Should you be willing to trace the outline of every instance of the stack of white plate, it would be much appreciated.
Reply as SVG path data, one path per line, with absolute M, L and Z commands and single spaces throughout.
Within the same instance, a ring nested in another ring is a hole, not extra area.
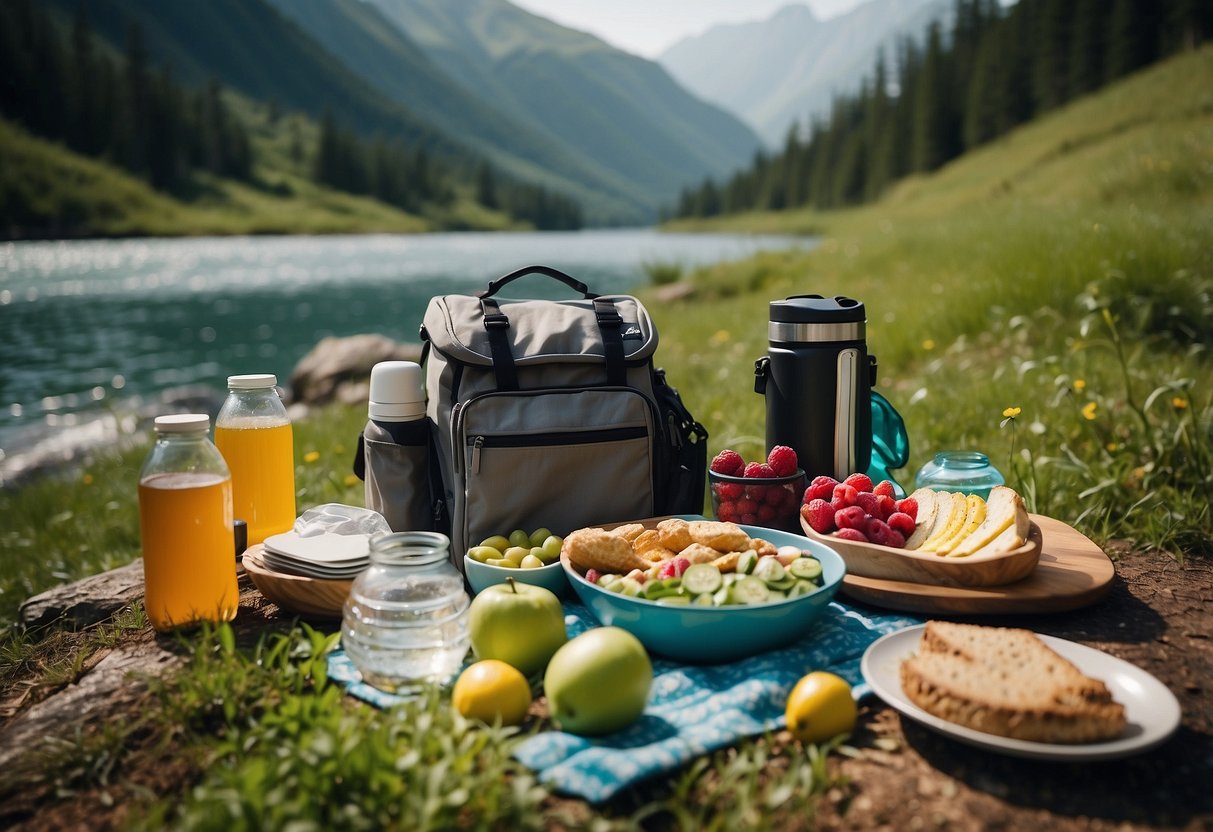
M 262 561 L 270 569 L 284 573 L 325 580 L 351 580 L 369 566 L 369 534 L 325 534 L 303 537 L 293 531 L 265 538 Z

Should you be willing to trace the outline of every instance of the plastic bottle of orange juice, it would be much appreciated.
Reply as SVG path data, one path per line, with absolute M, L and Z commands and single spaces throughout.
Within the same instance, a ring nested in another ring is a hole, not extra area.
M 235 517 L 246 520 L 249 546 L 260 543 L 268 536 L 290 530 L 296 520 L 292 425 L 276 389 L 277 378 L 272 374 L 231 375 L 228 380 L 229 394 L 216 419 L 215 441 L 232 474 Z
M 206 414 L 183 414 L 158 417 L 155 421 L 156 441 L 142 469 L 138 488 L 145 581 L 145 609 L 155 629 L 162 630 L 199 621 L 228 621 L 235 617 L 239 601 L 235 564 L 231 480 L 225 461 L 208 438 L 209 418 Z

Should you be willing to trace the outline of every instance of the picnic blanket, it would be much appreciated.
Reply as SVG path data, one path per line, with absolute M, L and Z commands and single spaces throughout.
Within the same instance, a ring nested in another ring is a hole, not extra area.
M 786 647 L 727 664 L 706 666 L 688 665 L 657 658 L 653 660 L 654 680 L 644 715 L 628 729 L 606 737 L 586 738 L 555 730 L 542 732 L 520 742 L 514 755 L 552 789 L 597 803 L 607 800 L 623 789 L 646 778 L 673 771 L 698 756 L 783 726 L 786 697 L 797 680 L 812 670 L 829 670 L 849 680 L 858 699 L 869 691 L 860 674 L 860 659 L 868 646 L 882 635 L 921 623 L 917 618 L 864 611 L 833 601 L 828 610 L 802 638 Z M 349 659 L 339 650 L 330 655 L 329 675 L 346 685 L 349 693 L 382 708 L 405 700 L 363 684 Z M 570 639 L 597 623 L 581 603 L 566 602 L 564 606 Z

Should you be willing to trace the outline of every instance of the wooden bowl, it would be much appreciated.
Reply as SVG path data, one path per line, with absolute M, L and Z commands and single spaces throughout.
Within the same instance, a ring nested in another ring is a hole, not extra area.
M 261 558 L 263 548 L 260 543 L 247 549 L 242 557 L 242 565 L 260 592 L 268 599 L 284 610 L 306 616 L 321 618 L 341 618 L 344 603 L 350 591 L 353 580 L 324 580 L 278 572 L 267 567 Z
M 846 540 L 815 532 L 802 516 L 801 525 L 807 538 L 829 545 L 844 559 L 850 575 L 923 584 L 958 587 L 999 586 L 1021 580 L 1035 569 L 1041 555 L 1042 535 L 1039 527 L 1033 520 L 1025 543 L 1017 549 L 986 555 L 952 558 L 930 553 Z

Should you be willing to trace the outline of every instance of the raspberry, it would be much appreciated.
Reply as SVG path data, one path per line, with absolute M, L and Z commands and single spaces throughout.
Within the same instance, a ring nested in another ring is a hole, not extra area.
M 880 499 L 878 495 L 870 492 L 857 492 L 855 504 L 862 508 L 867 514 L 878 517 L 882 516 L 880 512 Z
M 593 568 L 589 568 L 584 576 L 586 580 L 591 583 L 597 584 L 602 574 L 597 570 Z
M 736 501 L 736 510 L 739 515 L 752 515 L 756 513 L 758 505 L 753 499 L 747 497 Z
M 725 449 L 715 456 L 710 465 L 710 470 L 716 473 L 732 476 L 740 476 L 745 467 L 745 463 L 740 454 L 730 449 Z
M 844 480 L 844 483 L 852 486 L 858 491 L 870 492 L 874 489 L 871 479 L 866 474 L 860 473 L 853 473 Z
M 736 503 L 732 501 L 725 501 L 718 504 L 716 508 L 716 516 L 718 520 L 725 522 L 735 522 L 739 514 L 736 507 Z
M 804 496 L 803 503 L 807 503 L 814 499 L 819 499 L 829 500 L 832 496 L 834 487 L 839 484 L 835 478 L 823 475 L 814 478 L 806 490 Z
M 775 519 L 778 515 L 777 509 L 773 506 L 769 504 L 763 504 L 759 506 L 757 514 L 758 521 L 762 524 L 768 524 Z
M 873 543 L 880 545 L 890 545 L 891 535 L 893 531 L 885 521 L 876 517 L 868 516 L 864 524 L 864 529 L 869 540 Z
M 918 504 L 916 499 L 912 497 L 907 497 L 897 502 L 897 511 L 907 514 L 916 522 L 918 510 Z
M 757 515 L 754 513 L 745 513 L 740 516 L 739 523 L 746 525 L 757 525 Z
M 765 463 L 751 462 L 745 466 L 743 476 L 747 478 L 773 478 L 775 475 L 770 466 Z
M 718 498 L 722 500 L 735 500 L 743 496 L 745 490 L 742 484 L 730 482 L 720 482 L 713 485 Z
M 769 486 L 763 496 L 763 501 L 768 504 L 778 508 L 784 506 L 786 502 L 786 497 L 790 492 L 785 488 L 781 486 Z
M 872 490 L 875 494 L 892 498 L 895 498 L 896 494 L 894 486 L 892 482 L 888 480 L 883 480 L 874 486 Z
M 891 514 L 886 521 L 891 528 L 899 532 L 905 537 L 912 535 L 916 527 L 915 520 L 907 514 L 903 512 L 898 511 Z
M 884 496 L 878 496 L 879 506 L 879 514 L 876 515 L 887 521 L 888 517 L 896 511 L 896 502 L 892 497 Z
M 870 542 L 863 532 L 857 529 L 847 528 L 843 528 L 834 533 L 834 536 L 840 539 L 858 542 Z
M 834 519 L 834 525 L 840 529 L 849 528 L 865 530 L 865 521 L 868 517 L 860 506 L 851 506 L 842 509 L 835 512 Z
M 834 519 L 835 515 L 833 507 L 823 499 L 817 498 L 802 506 L 801 514 L 812 529 L 819 534 L 828 534 L 835 529 Z
M 778 445 L 771 449 L 766 462 L 777 477 L 789 476 L 795 473 L 798 467 L 798 461 L 796 451 L 788 446 Z
M 858 493 L 859 493 L 855 487 L 846 483 L 840 483 L 833 488 L 833 501 L 837 507 L 845 507 L 857 505 Z
M 893 548 L 901 549 L 905 547 L 906 541 L 905 537 L 900 532 L 895 529 L 890 529 L 889 535 L 890 537 L 887 545 L 891 546 Z
M 753 500 L 757 503 L 763 503 L 771 487 L 767 485 L 750 484 L 745 486 L 745 496 Z

